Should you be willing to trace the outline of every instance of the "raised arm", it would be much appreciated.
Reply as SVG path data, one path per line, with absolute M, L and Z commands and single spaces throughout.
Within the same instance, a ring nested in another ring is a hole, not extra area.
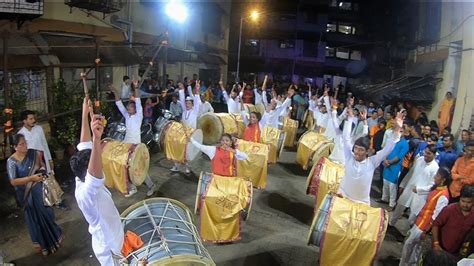
M 235 150 L 235 153 L 237 160 L 246 160 L 248 158 L 247 154 L 239 150 Z
M 261 118 L 259 122 L 260 129 L 264 129 L 262 128 L 267 124 L 269 116 L 269 113 L 265 111 Z
M 99 179 L 103 179 L 103 168 L 101 156 L 102 152 L 101 143 L 101 137 L 104 129 L 103 124 L 102 117 L 98 115 L 94 115 L 92 118 L 91 125 L 93 136 L 93 141 L 91 154 L 88 167 L 88 173 L 93 176 Z
M 183 113 L 186 109 L 185 96 L 184 88 L 184 84 L 183 86 L 181 82 L 179 85 L 179 102 L 183 110 Z
M 197 113 L 199 112 L 200 105 L 202 104 L 200 97 L 200 80 L 196 81 L 195 91 L 193 103 L 193 111 Z M 190 85 L 188 88 L 188 92 L 190 89 Z M 192 94 L 192 89 L 191 92 Z M 190 96 L 192 95 L 191 93 Z
M 88 96 L 86 96 L 83 101 L 82 109 L 81 128 L 80 141 L 81 143 L 86 142 L 90 142 L 92 139 L 89 124 L 89 109 L 91 104 L 89 98 L 88 100 Z
M 214 158 L 216 152 L 216 148 L 217 147 L 213 146 L 204 145 L 198 142 L 192 138 L 191 139 L 192 144 L 196 147 L 201 151 L 207 155 L 211 160 Z
M 219 81 L 219 85 L 222 91 L 224 99 L 225 99 L 226 103 L 228 102 L 229 98 L 228 94 L 227 93 L 223 83 L 222 81 L 223 80 Z
M 351 157 L 352 159 L 353 154 L 352 153 L 352 147 L 353 145 L 351 139 L 351 133 L 352 125 L 355 121 L 355 117 L 353 116 L 352 109 L 349 110 L 349 115 L 348 120 L 344 123 L 343 134 L 343 148 L 345 159 L 347 163 Z
M 246 112 L 243 107 L 243 105 L 241 102 L 241 114 L 243 121 L 246 126 L 249 124 L 249 120 L 248 120 Z
M 397 116 L 396 120 L 393 126 L 393 132 L 392 137 L 387 140 L 385 147 L 381 150 L 371 157 L 372 161 L 375 166 L 379 166 L 383 159 L 387 157 L 390 152 L 392 151 L 395 146 L 395 145 L 400 139 L 400 129 L 402 128 L 403 124 L 403 117 L 400 111 L 397 115 Z

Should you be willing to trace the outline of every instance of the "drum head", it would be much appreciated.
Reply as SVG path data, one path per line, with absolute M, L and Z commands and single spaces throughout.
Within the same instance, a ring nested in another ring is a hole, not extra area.
M 220 138 L 224 132 L 223 126 L 220 119 L 213 113 L 205 113 L 199 117 L 197 124 L 197 128 L 202 130 L 203 138 L 203 144 L 207 145 L 214 144 L 219 142 Z
M 129 173 L 130 179 L 133 184 L 137 186 L 141 185 L 144 181 L 148 174 L 149 168 L 150 157 L 148 149 L 146 145 L 141 143 L 136 146 L 134 151 L 129 158 Z
M 244 107 L 248 115 L 249 114 L 252 112 L 257 112 L 257 110 L 253 104 L 244 104 Z
M 164 149 L 164 142 L 166 134 L 166 131 L 169 127 L 174 121 L 170 120 L 165 120 L 163 119 L 161 123 L 160 122 L 159 127 L 155 127 L 157 136 L 155 139 L 159 141 L 157 142 L 162 150 Z M 155 124 L 156 126 L 156 123 Z
M 308 245 L 314 245 L 320 247 L 321 240 L 324 232 L 325 231 L 326 221 L 329 217 L 329 211 L 331 204 L 331 202 L 334 196 L 331 194 L 327 194 L 324 199 L 322 204 L 319 210 L 316 210 L 308 236 Z
M 207 173 L 201 172 L 197 188 L 195 206 L 194 212 L 196 215 L 198 210 L 199 210 L 201 199 L 202 198 L 212 177 L 212 175 L 211 173 Z
M 265 112 L 265 106 L 262 104 L 259 104 L 255 105 L 255 108 L 257 112 L 259 112 L 263 117 L 263 115 Z
M 191 143 L 191 141 L 189 141 L 186 145 L 186 160 L 188 161 L 192 161 L 200 154 L 200 150 Z M 202 143 L 203 139 L 203 134 L 201 129 L 196 129 L 190 136 L 190 138 L 192 138 L 199 143 Z
M 134 252 L 127 257 L 127 265 L 138 265 L 140 261 L 146 261 L 146 265 L 215 265 L 208 252 L 203 245 L 197 229 L 193 222 L 190 210 L 185 205 L 178 201 L 166 198 L 153 198 L 141 201 L 129 207 L 121 214 L 124 231 L 130 230 L 140 236 L 145 245 Z

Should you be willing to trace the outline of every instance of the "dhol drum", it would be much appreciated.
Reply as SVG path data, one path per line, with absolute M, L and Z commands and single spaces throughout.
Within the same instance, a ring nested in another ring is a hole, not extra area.
M 242 118 L 240 114 L 218 113 L 205 113 L 198 118 L 197 128 L 203 130 L 203 143 L 207 145 L 211 145 L 217 143 L 220 139 L 223 134 L 227 133 L 237 137 L 241 137 L 245 128 L 245 125 Z
M 282 131 L 276 128 L 265 126 L 262 131 L 261 136 L 262 134 L 262 143 L 269 145 L 269 151 L 268 162 L 273 164 L 276 163 L 283 149 L 283 145 L 285 138 L 285 132 Z
M 197 212 L 200 208 L 201 201 L 205 198 L 207 189 L 213 177 L 214 178 L 239 178 L 244 179 L 240 177 L 227 177 L 215 175 L 211 173 L 207 173 L 201 172 L 197 188 L 195 206 L 194 213 L 197 214 Z M 241 214 L 243 219 L 246 220 L 249 218 L 250 210 L 251 210 L 252 200 L 253 191 L 249 189 L 250 197 L 250 201 L 248 205 L 246 205 Z
M 233 177 L 221 176 L 213 174 L 202 174 L 196 197 L 200 216 L 200 232 L 202 240 L 217 243 L 232 242 L 241 239 L 241 227 L 242 219 L 248 219 L 251 206 L 253 193 L 251 182 L 239 177 Z M 205 190 L 202 189 L 206 181 Z
M 321 206 L 314 216 L 308 237 L 308 245 L 315 245 L 320 247 L 320 265 L 372 265 L 372 262 L 383 241 L 388 223 L 388 215 L 383 209 L 370 207 L 368 204 L 354 202 L 348 199 L 337 196 L 333 194 L 327 194 L 324 199 Z
M 308 109 L 307 109 L 303 117 L 303 124 L 307 129 L 308 130 L 313 130 L 315 126 L 314 120 L 314 116 L 313 112 Z
M 341 180 L 344 175 L 345 170 L 344 165 L 334 162 L 327 158 L 322 157 L 317 164 L 314 164 L 307 179 L 306 188 L 307 186 L 306 193 L 316 196 L 315 205 L 315 211 L 318 210 L 326 194 L 331 193 L 337 193 Z
M 332 141 L 328 139 L 323 135 L 319 133 L 312 131 L 307 131 L 300 137 L 297 149 L 296 162 L 301 165 L 304 170 L 307 170 L 311 162 L 311 158 L 313 163 L 318 162 L 321 157 L 325 157 L 329 156 L 334 145 Z
M 298 128 L 300 123 L 296 120 L 291 119 L 288 117 L 284 117 L 283 120 L 283 125 L 282 129 L 285 133 L 286 137 L 285 135 L 284 147 L 290 147 L 288 148 L 294 147 Z
M 103 139 L 103 146 L 102 158 L 106 185 L 111 188 L 115 188 L 122 193 L 128 193 L 129 179 L 134 185 L 138 186 L 141 185 L 148 174 L 150 157 L 148 150 L 145 144 L 142 143 L 138 144 L 133 144 L 121 142 L 110 139 Z
M 246 153 L 248 157 L 246 160 L 237 160 L 237 175 L 244 177 L 250 180 L 255 188 L 262 189 L 266 187 L 269 147 L 265 144 L 246 141 L 240 139 L 236 141 L 236 145 L 237 149 L 241 151 Z
M 170 160 L 183 163 L 185 162 L 194 160 L 200 153 L 200 150 L 193 145 L 190 140 L 192 138 L 198 142 L 202 144 L 203 136 L 201 129 L 194 129 L 183 124 L 179 122 L 173 121 L 164 122 L 162 127 L 158 129 L 160 137 L 160 145 L 165 154 L 166 158 Z
M 134 251 L 125 258 L 121 258 L 120 264 L 124 265 L 215 265 L 210 255 L 204 246 L 201 240 L 197 229 L 193 222 L 191 212 L 185 205 L 178 201 L 166 198 L 153 198 L 144 200 L 133 205 L 128 208 L 121 214 L 124 231 L 131 231 L 140 236 L 145 245 Z

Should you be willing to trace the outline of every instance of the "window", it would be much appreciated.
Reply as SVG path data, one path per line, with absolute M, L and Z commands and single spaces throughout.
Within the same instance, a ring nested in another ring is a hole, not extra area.
M 361 60 L 362 58 L 361 59 L 362 55 L 361 57 L 361 51 L 353 50 L 352 50 L 350 55 L 350 59 L 353 60 Z
M 279 42 L 279 48 L 283 49 L 294 48 L 294 44 L 295 44 L 293 40 L 284 40 Z
M 337 30 L 337 24 L 335 23 L 328 23 L 327 26 L 327 32 L 336 32 Z
M 257 47 L 259 43 L 260 42 L 256 39 L 247 39 L 245 43 L 246 46 L 253 47 Z
M 337 58 L 345 59 L 349 59 L 350 50 L 346 48 L 337 48 L 336 55 Z
M 304 41 L 303 44 L 303 56 L 308 57 L 317 57 L 318 53 L 318 44 L 319 43 L 315 42 Z
M 338 7 L 339 5 L 339 9 L 344 10 L 348 10 L 348 11 L 352 10 L 352 3 L 350 2 L 339 2 Z
M 353 26 L 345 24 L 339 24 L 338 31 L 338 32 L 346 34 L 355 34 L 356 30 L 357 29 Z
M 334 57 L 335 55 L 335 48 L 334 48 L 327 46 L 326 47 L 325 52 L 325 56 L 328 57 Z

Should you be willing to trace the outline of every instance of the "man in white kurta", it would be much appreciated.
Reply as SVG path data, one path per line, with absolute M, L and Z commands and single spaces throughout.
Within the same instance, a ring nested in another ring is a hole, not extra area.
M 402 215 L 406 208 L 410 208 L 410 215 L 408 220 L 410 224 L 414 223 L 417 216 L 423 207 L 427 199 L 429 193 L 434 183 L 434 178 L 439 168 L 438 164 L 435 160 L 435 153 L 431 152 L 427 146 L 424 152 L 425 156 L 418 157 L 409 172 L 400 185 L 403 190 L 399 198 L 395 209 L 389 222 L 390 225 L 394 226 L 398 220 Z M 416 188 L 416 193 L 412 190 Z M 435 146 L 433 150 L 436 150 Z
M 269 127 L 276 128 L 278 128 L 280 117 L 284 116 L 284 111 L 287 110 L 291 103 L 291 96 L 288 96 L 282 104 L 278 105 L 276 99 L 272 99 L 270 103 L 270 108 L 269 106 L 270 111 L 268 113 L 268 119 L 266 123 Z M 265 102 L 267 102 L 267 98 L 266 93 L 262 95 L 264 103 Z
M 192 128 L 197 129 L 197 119 L 199 116 L 201 101 L 200 95 L 199 82 L 196 82 L 196 93 L 193 97 L 193 94 L 191 86 L 187 88 L 189 96 L 187 98 L 185 95 L 184 86 L 181 82 L 179 85 L 179 101 L 184 111 L 183 112 L 181 122 L 185 125 Z M 177 162 L 174 162 L 174 166 L 171 169 L 172 172 L 178 172 L 181 164 Z M 188 174 L 191 172 L 188 163 L 185 163 L 185 173 Z
M 71 159 L 71 168 L 76 176 L 76 181 L 75 196 L 78 206 L 89 225 L 88 231 L 91 235 L 92 241 L 92 246 L 95 256 L 102 266 L 116 265 L 111 254 L 120 255 L 124 239 L 124 232 L 118 211 L 112 199 L 111 194 L 104 184 L 101 156 L 102 150 L 100 143 L 103 130 L 103 125 L 101 121 L 91 123 L 93 128 L 94 138 L 92 143 L 88 119 L 88 105 L 90 102 L 86 99 L 83 104 L 81 135 L 81 143 L 77 146 L 78 152 Z
M 222 81 L 218 81 L 221 88 L 223 95 L 224 98 L 227 104 L 228 109 L 228 113 L 240 113 L 240 104 L 241 98 L 243 93 L 239 93 L 239 96 L 235 90 L 236 86 L 231 90 L 230 97 L 226 91 L 226 90 Z
M 143 110 L 139 93 L 139 89 L 135 89 L 135 96 L 133 100 L 134 101 L 130 100 L 126 108 L 118 96 L 118 92 L 114 91 L 115 97 L 115 103 L 120 112 L 125 119 L 126 129 L 126 133 L 123 142 L 133 144 L 141 144 L 141 128 L 143 117 Z M 152 196 L 154 192 L 155 187 L 149 175 L 148 174 L 144 181 L 144 182 L 148 188 L 147 196 Z M 130 182 L 130 191 L 124 196 L 129 197 L 136 193 L 137 193 L 137 187 Z M 138 83 L 135 80 L 134 83 Z
M 21 113 L 21 118 L 23 122 L 23 127 L 17 133 L 24 135 L 26 141 L 29 149 L 34 149 L 42 152 L 45 160 L 47 171 L 49 174 L 53 169 L 53 163 L 52 158 L 46 139 L 42 126 L 36 125 L 36 119 L 34 111 L 26 110 Z
M 356 120 L 356 118 L 349 115 L 348 122 L 345 123 L 343 131 L 343 141 L 344 145 L 343 148 L 345 159 L 345 174 L 342 178 L 338 192 L 354 201 L 370 204 L 370 192 L 374 171 L 380 164 L 383 160 L 393 149 L 400 138 L 400 133 L 394 134 L 393 138 L 389 139 L 385 147 L 374 155 L 359 161 L 356 158 L 353 152 L 353 146 L 360 148 L 353 144 L 351 138 L 351 126 Z M 363 147 L 365 149 L 368 153 L 368 147 Z

